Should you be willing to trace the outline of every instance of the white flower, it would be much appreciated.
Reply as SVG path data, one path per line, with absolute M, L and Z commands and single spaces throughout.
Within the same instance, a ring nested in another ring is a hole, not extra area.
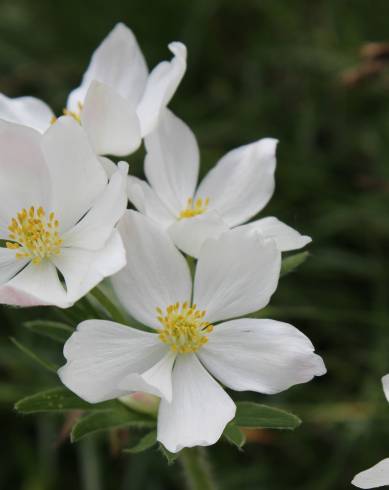
M 276 139 L 266 138 L 238 148 L 227 153 L 206 176 L 196 190 L 199 168 L 199 151 L 195 137 L 189 127 L 165 108 L 157 129 L 145 139 L 147 153 L 145 161 L 145 174 L 150 184 L 131 176 L 129 178 L 129 198 L 137 209 L 162 225 L 170 234 L 177 246 L 187 254 L 197 257 L 204 239 L 217 236 L 222 232 L 246 222 L 262 210 L 272 196 L 274 190 L 275 152 L 277 143 Z M 300 248 L 311 241 L 310 237 L 304 236 L 274 217 L 266 217 L 242 226 L 251 231 L 260 231 L 264 236 L 273 238 L 282 252 Z
M 80 397 L 92 403 L 123 396 L 133 391 L 144 391 L 161 397 L 158 418 L 158 440 L 172 453 L 184 447 L 213 444 L 219 439 L 226 425 L 234 417 L 236 405 L 215 379 L 227 387 L 239 391 L 251 390 L 266 394 L 276 393 L 325 373 L 325 366 L 307 337 L 291 325 L 273 320 L 246 318 L 224 321 L 250 313 L 266 306 L 277 285 L 280 267 L 280 254 L 273 240 L 265 240 L 258 234 L 250 234 L 244 229 L 233 230 L 206 241 L 200 253 L 192 289 L 192 279 L 187 263 L 168 236 L 154 221 L 134 211 L 127 211 L 119 225 L 127 253 L 127 266 L 112 279 L 115 290 L 128 312 L 139 321 L 155 330 L 153 334 L 103 320 L 83 321 L 65 345 L 64 354 L 68 363 L 58 371 L 62 382 Z
M 72 118 L 63 117 L 43 135 L 31 128 L 3 121 L 0 125 L 0 303 L 24 306 L 53 304 L 62 307 L 69 307 L 104 278 L 120 270 L 126 264 L 125 251 L 119 233 L 114 227 L 125 211 L 127 202 L 126 189 L 128 166 L 123 161 L 108 183 L 106 175 L 90 145 L 84 131 Z
M 356 475 L 351 483 L 358 488 L 367 489 L 375 488 L 389 485 L 389 458 L 386 458 L 374 466 Z M 382 378 L 382 382 L 385 395 L 387 400 L 389 401 L 389 374 Z
M 131 30 L 119 22 L 95 51 L 83 77 L 81 85 L 70 93 L 64 112 L 83 124 L 97 155 L 111 154 L 118 156 L 125 156 L 136 150 L 141 142 L 141 137 L 152 131 L 158 122 L 160 112 L 171 100 L 186 70 L 186 48 L 181 42 L 170 43 L 169 48 L 175 57 L 169 62 L 165 61 L 158 64 L 150 74 L 135 37 Z M 50 108 L 43 102 L 33 97 L 23 97 L 11 99 L 0 93 L 0 118 L 8 121 L 30 126 L 43 133 L 49 126 L 55 116 Z

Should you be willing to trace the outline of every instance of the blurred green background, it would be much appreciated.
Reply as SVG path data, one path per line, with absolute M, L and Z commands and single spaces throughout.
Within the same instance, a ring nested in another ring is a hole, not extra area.
M 389 410 L 381 390 L 380 377 L 389 371 L 388 265 L 389 231 L 388 207 L 389 183 L 389 50 L 385 45 L 371 46 L 366 43 L 389 41 L 389 2 L 382 0 L 264 0 L 128 1 L 117 0 L 101 1 L 0 0 L 0 91 L 12 96 L 30 94 L 42 98 L 60 113 L 70 89 L 77 85 L 93 50 L 118 20 L 126 23 L 136 34 L 150 67 L 169 56 L 166 45 L 174 39 L 185 42 L 189 51 L 188 72 L 170 107 L 192 127 L 201 145 L 203 172 L 228 150 L 267 135 L 280 139 L 276 194 L 263 215 L 274 215 L 314 238 L 309 260 L 296 272 L 283 278 L 270 306 L 269 316 L 288 321 L 307 333 L 329 367 L 327 376 L 274 397 L 247 394 L 243 397 L 292 410 L 303 418 L 304 424 L 294 432 L 255 432 L 242 453 L 222 442 L 209 451 L 222 490 L 333 490 L 349 488 L 353 475 L 389 455 Z M 24 490 L 155 490 L 184 488 L 178 464 L 169 468 L 156 450 L 132 457 L 117 454 L 106 436 L 99 436 L 73 446 L 61 438 L 64 421 L 60 416 L 23 417 L 12 412 L 13 403 L 20 397 L 56 383 L 55 377 L 42 371 L 15 349 L 9 339 L 12 335 L 53 356 L 53 345 L 27 333 L 20 322 L 40 312 L 2 308 L 0 312 L 0 413 L 1 419 L 0 488 Z M 142 175 L 142 151 L 130 158 L 133 172 Z

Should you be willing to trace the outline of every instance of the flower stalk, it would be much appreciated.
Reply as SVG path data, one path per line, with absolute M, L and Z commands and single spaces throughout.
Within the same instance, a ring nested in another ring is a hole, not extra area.
M 119 307 L 118 308 L 112 300 L 104 293 L 101 287 L 98 286 L 93 289 L 90 293 L 103 307 L 109 314 L 111 316 L 112 320 L 123 324 L 127 324 L 126 318 L 122 313 Z
M 180 453 L 179 460 L 183 468 L 187 484 L 188 490 L 216 490 L 217 487 L 213 477 L 210 463 L 205 448 L 199 447 L 192 448 L 183 449 Z

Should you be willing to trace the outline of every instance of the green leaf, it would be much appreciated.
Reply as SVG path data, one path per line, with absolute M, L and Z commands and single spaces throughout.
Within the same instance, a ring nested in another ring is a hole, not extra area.
M 34 333 L 46 337 L 61 343 L 64 343 L 74 331 L 74 329 L 68 325 L 64 323 L 52 321 L 39 320 L 24 322 L 23 326 L 24 326 Z
M 124 325 L 129 325 L 134 328 L 149 332 L 154 332 L 153 329 L 142 324 L 135 319 L 126 312 L 122 310 L 115 300 L 111 296 L 101 284 L 94 288 L 86 297 L 90 304 L 94 304 L 98 305 L 101 317 L 101 312 L 105 312 L 107 318 Z
M 162 444 L 159 444 L 159 449 L 161 453 L 166 459 L 168 463 L 168 465 L 172 465 L 176 460 L 179 456 L 180 452 L 174 453 L 172 453 L 165 448 Z
M 152 447 L 156 444 L 157 440 L 157 438 L 156 440 L 157 434 L 156 430 L 154 430 L 141 437 L 140 439 L 135 445 L 129 448 L 124 449 L 123 452 L 128 453 L 139 453 L 144 451 Z
M 52 372 L 56 373 L 59 367 L 52 363 L 42 358 L 28 347 L 23 344 L 15 339 L 16 338 L 11 338 L 12 343 L 22 352 L 31 359 L 38 364 L 48 370 Z
M 223 433 L 224 437 L 232 444 L 239 448 L 237 449 L 242 449 L 246 441 L 246 437 L 244 433 L 233 423 L 229 423 L 226 427 Z
M 90 414 L 83 417 L 77 421 L 72 430 L 71 437 L 72 442 L 76 442 L 86 436 L 96 432 L 114 429 L 124 427 L 149 428 L 154 428 L 156 425 L 156 419 L 144 414 L 130 410 L 122 405 L 120 402 L 116 402 L 116 408 L 109 410 Z
M 104 310 L 108 312 L 112 320 L 125 325 L 127 324 L 126 319 L 124 315 L 119 306 L 115 304 L 115 302 L 110 299 L 101 286 L 98 286 L 90 291 L 90 295 L 93 296 L 98 303 Z
M 300 252 L 302 253 L 297 253 L 289 256 L 283 259 L 282 262 L 280 275 L 281 277 L 288 274 L 292 272 L 305 262 L 309 255 L 309 252 Z
M 0 404 L 13 404 L 15 400 L 25 395 L 26 392 L 25 387 L 20 386 L 15 383 L 9 382 L 0 382 Z
M 107 402 L 96 404 L 91 404 L 83 400 L 69 390 L 63 387 L 59 387 L 41 392 L 24 398 L 19 401 L 15 404 L 15 408 L 19 413 L 28 414 L 42 412 L 63 412 L 75 410 L 107 410 L 112 407 L 112 402 Z
M 238 402 L 236 414 L 234 421 L 236 425 L 241 427 L 260 428 L 284 429 L 291 430 L 296 428 L 301 424 L 301 420 L 295 415 L 280 409 L 258 404 L 251 402 Z

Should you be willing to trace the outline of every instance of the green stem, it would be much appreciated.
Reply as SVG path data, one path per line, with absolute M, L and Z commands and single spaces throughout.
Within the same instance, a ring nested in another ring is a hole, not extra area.
M 88 439 L 83 440 L 79 446 L 79 451 L 81 471 L 83 486 L 82 485 L 83 490 L 102 490 L 101 476 L 100 469 L 100 465 L 98 459 L 98 453 L 96 445 L 96 441 L 91 438 L 86 438 Z
M 128 324 L 125 317 L 117 305 L 114 304 L 108 297 L 99 287 L 95 287 L 90 293 L 103 307 L 109 314 L 113 320 L 119 323 L 124 324 Z
M 186 257 L 187 263 L 189 267 L 192 279 L 193 280 L 194 280 L 196 267 L 196 259 L 188 255 Z
M 211 469 L 205 448 L 194 447 L 196 448 L 188 448 L 181 451 L 179 459 L 183 467 L 189 490 L 216 490 L 217 488 L 213 479 Z

